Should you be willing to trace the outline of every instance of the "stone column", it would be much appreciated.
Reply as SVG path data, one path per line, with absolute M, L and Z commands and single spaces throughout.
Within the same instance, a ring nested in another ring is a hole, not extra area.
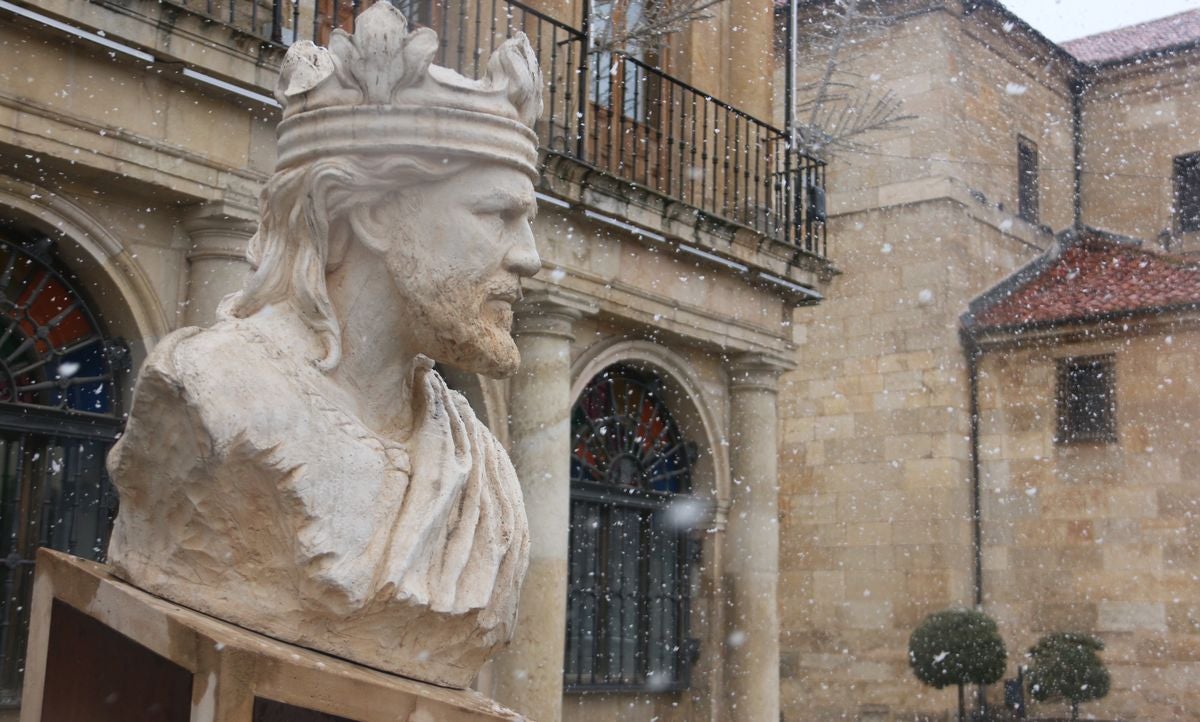
M 186 256 L 188 264 L 186 302 L 182 321 L 185 326 L 210 326 L 215 319 L 217 307 L 224 297 L 241 289 L 250 267 L 246 257 L 247 244 L 258 225 L 243 211 L 232 209 L 221 202 L 201 206 L 184 219 L 183 227 L 192 241 Z
M 775 36 L 774 3 L 744 2 L 728 3 L 729 19 L 729 33 L 728 60 L 724 64 L 726 76 L 722 79 L 727 89 L 720 97 L 729 99 L 730 103 L 741 110 L 759 118 L 771 118 L 774 111 L 773 98 L 774 61 L 775 56 L 771 49 Z M 753 79 L 753 82 L 737 82 L 739 79 Z
M 569 529 L 570 389 L 570 345 L 573 340 L 572 326 L 585 313 L 595 311 L 586 301 L 553 290 L 530 293 L 518 304 L 513 331 L 521 354 L 521 367 L 511 381 L 509 397 L 511 457 L 522 486 L 531 535 L 530 564 L 521 595 L 517 630 L 509 649 L 496 660 L 493 672 L 496 700 L 539 722 L 558 722 L 561 718 Z
M 779 719 L 779 620 L 777 602 L 778 560 L 779 554 L 778 517 L 777 379 L 784 366 L 763 356 L 749 355 L 737 358 L 731 365 L 730 465 L 733 482 L 728 518 L 725 577 L 732 602 L 726 623 L 727 677 L 728 682 L 727 705 L 730 719 L 774 721 Z

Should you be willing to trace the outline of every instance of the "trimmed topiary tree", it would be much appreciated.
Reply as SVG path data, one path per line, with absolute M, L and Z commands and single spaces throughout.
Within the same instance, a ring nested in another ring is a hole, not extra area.
M 1032 697 L 1037 701 L 1064 700 L 1071 705 L 1071 720 L 1077 720 L 1080 703 L 1106 696 L 1110 688 L 1110 675 L 1098 654 L 1105 648 L 1102 641 L 1092 635 L 1069 633 L 1058 633 L 1042 637 L 1030 651 L 1031 661 L 1027 674 Z
M 916 677 L 924 683 L 938 689 L 951 685 L 958 685 L 958 720 L 962 722 L 965 718 L 964 686 L 968 684 L 991 684 L 1002 678 L 1006 664 L 1006 650 L 993 619 L 981 612 L 963 609 L 952 609 L 928 615 L 912 634 L 909 643 L 909 663 Z

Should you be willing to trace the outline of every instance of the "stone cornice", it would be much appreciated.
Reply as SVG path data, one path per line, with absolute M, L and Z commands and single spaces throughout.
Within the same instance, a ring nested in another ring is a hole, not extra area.
M 799 286 L 814 288 L 838 272 L 828 260 L 806 254 L 793 246 L 762 235 L 748 228 L 701 212 L 689 205 L 648 189 L 634 186 L 628 182 L 564 156 L 549 154 L 540 184 L 546 192 L 563 200 L 565 204 L 589 210 L 618 219 L 629 227 L 646 229 L 643 240 L 656 237 L 666 243 L 690 243 L 720 259 L 726 273 L 738 266 L 775 275 Z M 755 284 L 756 275 L 746 273 L 747 280 Z M 800 297 L 794 302 L 810 302 L 812 297 Z M 779 287 L 774 287 L 776 292 L 783 293 Z M 631 238 L 639 236 L 630 231 Z
M 573 329 L 574 323 L 584 316 L 595 314 L 599 309 L 590 299 L 565 289 L 553 287 L 548 287 L 527 291 L 514 307 L 514 336 L 531 335 L 549 335 L 574 340 Z
M 86 117 L 65 113 L 32 100 L 0 92 L 0 142 L 6 142 L 32 153 L 41 154 L 173 190 L 183 195 L 202 200 L 218 200 L 252 213 L 256 210 L 256 195 L 268 176 L 239 167 L 219 163 L 182 147 L 120 129 L 101 125 Z M 8 113 L 22 122 L 8 122 Z M 31 132 L 35 126 L 42 132 Z M 163 162 L 164 157 L 176 162 Z
M 780 358 L 761 354 L 741 354 L 731 359 L 727 365 L 730 377 L 729 389 L 734 393 L 748 390 L 778 393 L 778 379 L 783 372 L 795 367 L 795 364 Z
M 85 29 L 103 32 L 106 37 L 149 52 L 159 61 L 175 61 L 197 68 L 233 83 L 270 95 L 285 51 L 281 48 L 176 4 L 164 2 L 118 2 L 111 0 L 14 0 L 19 4 Z
M 794 350 L 794 346 L 785 332 L 774 333 L 757 325 L 719 313 L 699 305 L 686 303 L 646 287 L 602 277 L 571 267 L 565 277 L 554 286 L 594 301 L 601 314 L 614 316 L 647 329 L 653 329 L 719 353 L 755 352 L 773 354 L 786 359 Z M 551 287 L 549 283 L 536 278 L 522 282 L 526 290 Z M 544 267 L 543 274 L 550 269 Z
M 186 254 L 189 261 L 211 258 L 246 260 L 246 250 L 248 242 L 257 229 L 257 219 L 246 215 L 243 209 L 219 202 L 200 205 L 185 216 L 182 225 L 193 243 Z

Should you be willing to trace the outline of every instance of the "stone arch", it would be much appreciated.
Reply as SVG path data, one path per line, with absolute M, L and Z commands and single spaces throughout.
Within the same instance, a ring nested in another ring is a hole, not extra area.
M 161 337 L 172 329 L 166 315 L 146 274 L 123 243 L 84 209 L 61 196 L 32 184 L 0 176 L 0 211 L 10 215 L 16 223 L 45 234 L 59 242 L 66 242 L 83 254 L 91 263 L 63 254 L 63 263 L 83 281 L 94 288 L 93 297 L 99 315 L 112 334 L 123 336 L 131 343 L 135 367 Z
M 699 614 L 694 611 L 692 634 L 702 641 L 697 662 L 693 670 L 694 679 L 704 679 L 703 688 L 708 692 L 702 696 L 687 695 L 683 713 L 686 718 L 710 718 L 719 707 L 726 681 L 721 651 L 726 627 L 724 578 L 726 562 L 725 521 L 732 487 L 727 438 L 728 400 L 723 394 L 728 382 L 722 369 L 720 391 L 709 390 L 692 364 L 682 355 L 651 341 L 620 339 L 593 347 L 576 359 L 572 366 L 571 404 L 572 408 L 594 376 L 615 364 L 627 364 L 652 370 L 662 379 L 671 397 L 670 411 L 686 437 L 704 445 L 706 451 L 693 468 L 693 493 L 701 497 L 705 492 L 712 493 L 716 508 L 702 548 L 701 578 L 693 600 L 694 608 L 707 610 Z M 590 711 L 600 715 L 617 716 L 621 711 L 607 701 L 591 702 L 584 696 L 578 698 L 579 705 L 596 708 Z M 659 704 L 654 695 L 638 698 L 649 704 Z
M 728 503 L 731 482 L 725 426 L 721 421 L 724 404 L 707 394 L 691 365 L 678 354 L 653 342 L 641 340 L 621 340 L 589 350 L 572 364 L 571 405 L 575 403 L 593 377 L 613 364 L 626 363 L 651 369 L 661 375 L 671 395 L 671 412 L 686 435 L 702 443 L 707 453 L 700 460 L 699 488 L 708 490 L 719 504 Z

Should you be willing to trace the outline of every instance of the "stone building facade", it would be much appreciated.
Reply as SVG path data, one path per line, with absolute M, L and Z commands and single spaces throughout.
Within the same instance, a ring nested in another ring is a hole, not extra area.
M 857 4 L 861 17 L 845 34 L 834 81 L 897 95 L 912 118 L 829 154 L 829 230 L 839 271 L 819 308 L 797 309 L 798 368 L 783 374 L 780 390 L 781 664 L 783 719 L 933 719 L 955 706 L 953 692 L 922 687 L 907 667 L 907 637 L 926 614 L 949 607 L 979 607 L 996 617 L 1008 646 L 1010 678 L 1037 636 L 1050 631 L 1094 632 L 1107 643 L 1114 691 L 1085 710 L 1103 719 L 1193 719 L 1200 703 L 1185 681 L 1195 670 L 1197 587 L 1193 516 L 1200 488 L 1187 460 L 1194 454 L 1187 430 L 1199 421 L 1194 387 L 1178 378 L 1197 361 L 1187 313 L 1141 309 L 1136 322 L 1112 321 L 1034 334 L 978 347 L 964 331 L 968 311 L 999 283 L 1005 294 L 1029 281 L 1028 270 L 1059 256 L 1090 227 L 1142 239 L 1141 262 L 1189 265 L 1189 258 L 1161 259 L 1153 250 L 1190 251 L 1191 232 L 1181 230 L 1177 163 L 1200 148 L 1200 125 L 1191 112 L 1200 62 L 1196 13 L 1063 46 L 1048 41 L 996 1 L 883 0 Z M 1073 358 L 1115 355 L 1118 431 L 1102 448 L 1055 442 L 1057 367 Z M 838 25 L 838 5 L 817 0 L 800 4 L 798 80 L 803 102 L 824 70 Z M 1055 716 L 1061 707 L 1035 706 L 1034 715 Z
M 963 324 L 973 354 L 978 423 L 976 433 L 983 598 L 1017 654 L 1031 647 L 1042 634 L 1079 630 L 1101 637 L 1113 679 L 1111 698 L 1103 702 L 1108 717 L 1120 719 L 1185 719 L 1195 714 L 1196 574 L 1195 512 L 1200 501 L 1191 462 L 1197 453 L 1192 429 L 1200 415 L 1200 394 L 1193 372 L 1200 342 L 1195 326 L 1200 299 L 1200 267 L 1194 260 L 1145 250 L 1126 239 L 1085 229 L 1060 236 L 1057 250 L 972 302 Z
M 859 6 L 888 20 L 855 29 L 839 70 L 897 92 L 914 118 L 820 164 L 782 150 L 782 77 L 772 3 L 730 1 L 650 53 L 587 54 L 583 0 L 475 2 L 394 1 L 445 39 L 444 63 L 472 71 L 478 48 L 518 28 L 533 38 L 548 79 L 537 234 L 544 271 L 527 286 L 515 329 L 525 366 L 512 380 L 492 381 L 442 369 L 508 447 L 524 484 L 534 540 L 520 628 L 511 649 L 481 674 L 478 687 L 539 720 L 902 720 L 942 713 L 952 697 L 918 686 L 904 659 L 908 634 L 928 611 L 979 602 L 1000 620 L 1013 664 L 1037 634 L 1068 623 L 1102 635 L 1114 673 L 1114 694 L 1089 710 L 1121 719 L 1193 719 L 1198 702 L 1186 683 L 1197 661 L 1194 465 L 1186 431 L 1196 419 L 1192 312 L 1146 313 L 1130 326 L 1101 321 L 1024 340 L 992 330 L 979 348 L 964 345 L 964 314 L 1025 265 L 1060 257 L 1085 225 L 1144 240 L 1143 247 L 1191 252 L 1197 235 L 1179 222 L 1176 161 L 1200 150 L 1195 35 L 1150 33 L 1159 51 L 1131 55 L 1128 35 L 1065 48 L 1049 42 L 993 1 L 880 0 Z M 274 164 L 274 76 L 289 41 L 324 36 L 363 2 L 20 0 L 0 4 L 0 263 L 35 271 L 0 276 L 8 327 L 52 332 L 65 308 L 75 330 L 46 347 L 6 348 L 5 371 L 32 348 L 57 366 L 45 389 L 0 388 L 0 453 L 6 464 L 0 507 L 5 594 L 0 685 L 12 706 L 19 681 L 20 608 L 39 543 L 96 557 L 114 504 L 99 462 L 116 433 L 138 364 L 161 337 L 180 326 L 209 323 L 249 268 L 243 253 L 257 217 L 257 195 Z M 1055 444 L 1053 388 L 1061 359 L 1116 356 L 1118 413 L 1117 442 L 1098 450 Z M 610 602 L 608 628 L 585 602 L 602 591 L 575 570 L 601 538 L 571 535 L 606 517 L 604 545 L 632 544 L 605 578 L 637 580 L 644 610 L 650 584 L 667 580 L 688 621 L 671 638 L 645 624 L 629 635 Z M 603 478 L 590 476 L 587 425 L 606 415 L 636 421 L 644 411 L 679 449 L 624 448 L 661 459 L 662 467 L 605 465 Z M 662 549 L 631 538 L 605 482 L 625 486 L 651 539 L 657 514 L 692 509 L 686 531 L 671 537 L 680 576 L 618 568 Z M 800 80 L 818 78 L 827 55 L 828 2 L 801 2 Z M 650 640 L 670 641 L 671 673 L 664 684 L 646 667 Z M 1037 189 L 1021 198 L 1020 147 L 1035 150 Z M 49 277 L 55 303 L 35 310 L 26 291 Z M 629 10 L 592 0 L 593 14 L 621 24 Z M 828 224 L 806 201 L 827 184 Z M 85 339 L 103 356 L 66 357 Z M 1055 583 L 1069 563 L 1079 572 L 1070 585 Z M 646 406 L 616 408 L 635 389 Z M 976 526 L 972 490 L 977 468 L 981 492 Z M 688 484 L 670 484 L 682 463 Z M 971 377 L 981 414 L 971 414 Z M 33 314 L 15 324 L 16 306 Z
M 498 41 L 519 29 L 530 35 L 546 76 L 546 113 L 539 128 L 545 166 L 535 230 L 544 269 L 525 289 L 514 327 L 524 366 L 514 378 L 496 382 L 442 369 L 509 448 L 526 497 L 533 544 L 518 633 L 510 649 L 479 676 L 478 687 L 535 719 L 777 719 L 779 711 L 776 380 L 795 360 L 793 309 L 821 299 L 815 288 L 830 274 L 821 222 L 788 205 L 783 175 L 819 184 L 820 166 L 787 150 L 782 133 L 770 124 L 773 14 L 769 3 L 729 3 L 651 51 L 590 53 L 605 24 L 627 23 L 629 8 L 579 1 L 394 0 L 412 21 L 434 28 L 444 41 L 439 62 L 473 73 Z M 289 42 L 324 38 L 369 2 L 19 0 L 0 5 L 0 265 L 6 329 L 0 452 L 7 465 L 0 497 L 4 545 L 0 688 L 10 709 L 17 704 L 33 549 L 42 544 L 99 558 L 116 501 L 102 469 L 106 447 L 119 433 L 134 377 L 148 350 L 172 329 L 212 322 L 221 299 L 238 288 L 248 269 L 245 248 L 257 219 L 257 196 L 274 165 L 275 75 Z M 596 428 L 627 444 L 595 459 Z M 587 513 L 611 520 L 599 537 L 588 537 Z M 673 561 L 650 569 L 651 551 L 670 547 Z M 602 582 L 576 570 L 586 562 L 600 565 Z

